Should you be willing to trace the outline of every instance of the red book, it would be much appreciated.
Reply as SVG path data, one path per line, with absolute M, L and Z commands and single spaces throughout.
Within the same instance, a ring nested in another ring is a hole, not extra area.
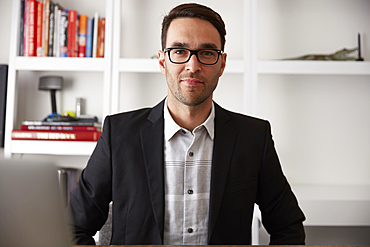
M 97 33 L 95 37 L 96 37 L 96 47 L 93 47 L 94 50 L 95 48 L 96 53 L 96 57 L 99 57 L 99 48 L 100 40 L 101 24 L 101 19 L 98 19 L 94 21 L 97 21 Z
M 56 141 L 97 141 L 101 135 L 101 131 L 45 131 L 39 130 L 41 131 L 25 130 L 12 130 L 12 140 L 33 140 Z
M 36 3 L 37 8 L 36 27 L 36 55 L 39 57 L 43 56 L 42 55 L 42 41 L 43 23 L 43 2 L 41 1 L 37 1 L 37 5 Z
M 79 23 L 78 42 L 78 56 L 81 57 L 85 57 L 86 45 L 86 34 L 87 20 L 87 16 L 85 15 L 80 15 L 79 19 Z
M 98 35 L 99 35 L 97 47 L 98 48 L 97 53 L 97 57 L 104 57 L 105 35 L 105 18 L 102 18 L 100 22 Z
M 36 31 L 36 21 L 37 13 L 36 4 L 36 0 L 28 0 L 28 28 L 27 33 L 28 37 L 27 46 L 27 56 L 36 56 L 36 38 L 37 40 Z
M 55 125 L 57 126 L 51 125 L 21 125 L 21 130 L 44 131 L 100 131 L 101 129 L 100 127 L 92 126 L 61 126 Z
M 67 45 L 68 50 L 67 55 L 69 57 L 77 57 L 77 42 L 76 38 L 77 30 L 77 11 L 75 10 L 69 10 L 68 23 L 68 33 L 67 37 L 68 41 L 68 47 Z

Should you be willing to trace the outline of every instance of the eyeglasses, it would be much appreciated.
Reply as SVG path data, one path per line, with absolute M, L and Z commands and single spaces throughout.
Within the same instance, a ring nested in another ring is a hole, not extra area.
M 195 54 L 199 62 L 206 65 L 213 65 L 217 63 L 219 59 L 219 56 L 223 54 L 223 51 L 215 49 L 208 49 L 192 50 L 184 48 L 165 48 L 164 51 L 168 53 L 169 60 L 173 63 L 178 64 L 182 64 L 188 62 L 193 54 Z

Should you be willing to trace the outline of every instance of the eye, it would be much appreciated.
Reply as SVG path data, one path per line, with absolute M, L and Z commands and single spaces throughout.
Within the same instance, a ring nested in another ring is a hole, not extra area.
M 203 56 L 215 56 L 217 52 L 216 52 L 212 50 L 202 50 L 201 52 L 200 50 L 200 55 Z
M 188 51 L 183 49 L 176 49 L 172 50 L 173 54 L 178 55 L 184 55 L 188 53 Z

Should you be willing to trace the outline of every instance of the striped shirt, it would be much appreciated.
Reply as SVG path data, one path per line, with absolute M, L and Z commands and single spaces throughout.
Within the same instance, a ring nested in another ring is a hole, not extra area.
M 207 120 L 202 124 L 197 127 L 191 132 L 177 125 L 169 113 L 166 102 L 164 109 L 165 131 L 164 153 L 165 161 L 165 211 L 164 234 L 164 245 L 204 245 L 208 244 L 208 229 L 210 186 L 213 145 L 214 131 L 214 120 L 215 112 L 213 103 L 211 112 Z

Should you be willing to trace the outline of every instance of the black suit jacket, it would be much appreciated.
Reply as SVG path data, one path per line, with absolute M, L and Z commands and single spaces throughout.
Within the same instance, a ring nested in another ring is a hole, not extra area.
M 92 155 L 80 178 L 79 184 L 70 199 L 70 209 L 72 214 L 77 244 L 94 244 L 92 236 L 100 229 L 107 219 L 109 202 L 113 201 L 112 244 L 163 244 L 164 216 L 164 121 L 163 111 L 164 103 L 163 101 L 155 107 L 109 116 L 105 120 L 102 134 Z M 263 225 L 271 235 L 271 244 L 304 244 L 304 233 L 302 223 L 304 216 L 281 169 L 272 138 L 269 122 L 227 111 L 215 104 L 215 132 L 212 167 L 208 235 L 210 244 L 249 244 L 251 237 L 251 226 L 254 204 L 258 204 L 262 213 Z

